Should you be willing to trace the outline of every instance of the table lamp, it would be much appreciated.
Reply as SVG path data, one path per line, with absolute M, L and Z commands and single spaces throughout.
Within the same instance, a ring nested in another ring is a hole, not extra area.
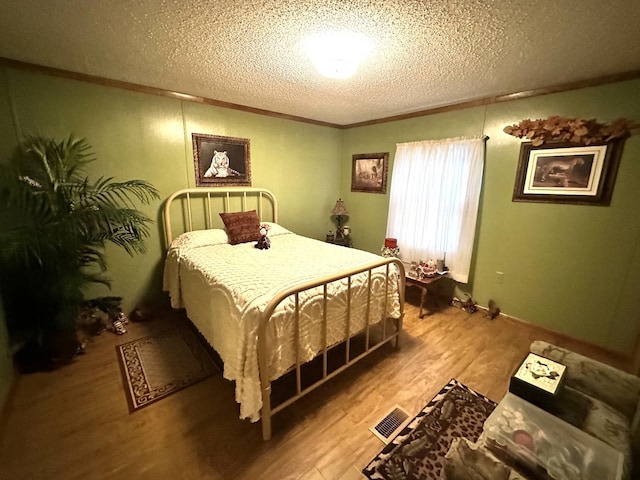
M 341 198 L 337 200 L 335 205 L 331 212 L 336 218 L 338 226 L 337 231 L 338 236 L 342 237 L 343 235 L 342 225 L 341 224 L 343 216 L 348 216 L 349 213 L 346 208 L 342 199 Z

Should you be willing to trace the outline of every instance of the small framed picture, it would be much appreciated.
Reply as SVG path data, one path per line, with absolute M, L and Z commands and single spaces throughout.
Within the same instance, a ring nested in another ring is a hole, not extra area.
M 251 186 L 250 156 L 249 143 L 248 139 L 193 133 L 192 137 L 194 157 L 196 186 Z
M 362 192 L 386 194 L 389 153 L 383 153 L 361 154 L 354 154 L 352 157 L 352 171 L 351 192 Z
M 570 144 L 545 144 L 535 147 L 530 142 L 522 143 L 512 201 L 529 202 L 539 202 L 594 205 L 609 205 L 611 198 L 623 146 L 622 139 L 608 143 L 585 146 Z

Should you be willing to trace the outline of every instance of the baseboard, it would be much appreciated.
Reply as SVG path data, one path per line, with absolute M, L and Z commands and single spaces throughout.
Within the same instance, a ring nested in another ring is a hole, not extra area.
M 633 359 L 631 354 L 626 354 L 607 348 L 603 346 L 580 338 L 574 337 L 563 332 L 558 331 L 545 326 L 541 325 L 500 312 L 498 315 L 508 321 L 523 324 L 530 328 L 556 336 L 563 340 L 580 343 L 592 351 L 599 352 L 603 355 L 617 360 L 620 364 L 624 366 L 627 371 L 634 374 L 632 362 Z M 477 305 L 478 309 L 483 311 L 483 314 L 488 312 L 488 307 Z

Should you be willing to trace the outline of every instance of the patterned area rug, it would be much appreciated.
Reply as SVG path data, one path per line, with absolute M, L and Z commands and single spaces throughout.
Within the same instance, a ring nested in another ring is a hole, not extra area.
M 122 368 L 124 385 L 127 392 L 131 411 L 137 410 L 210 376 L 219 371 L 199 337 L 187 326 L 174 329 L 129 342 L 116 347 Z
M 475 442 L 482 432 L 483 424 L 497 404 L 454 379 L 451 380 L 396 437 L 393 441 L 382 450 L 363 470 L 363 474 L 370 479 L 401 480 L 444 479 L 444 457 L 454 437 L 465 437 Z

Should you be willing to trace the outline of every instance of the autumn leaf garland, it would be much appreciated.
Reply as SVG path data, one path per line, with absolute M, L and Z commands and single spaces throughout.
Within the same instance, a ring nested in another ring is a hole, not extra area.
M 605 143 L 618 138 L 622 138 L 640 133 L 640 125 L 634 121 L 621 118 L 607 124 L 598 122 L 594 119 L 587 120 L 576 118 L 552 116 L 546 119 L 539 119 L 533 120 L 525 119 L 518 123 L 505 127 L 502 131 L 518 138 L 524 138 L 532 142 L 532 146 L 537 146 L 550 142 L 565 142 L 583 145 L 588 145 L 596 143 Z

